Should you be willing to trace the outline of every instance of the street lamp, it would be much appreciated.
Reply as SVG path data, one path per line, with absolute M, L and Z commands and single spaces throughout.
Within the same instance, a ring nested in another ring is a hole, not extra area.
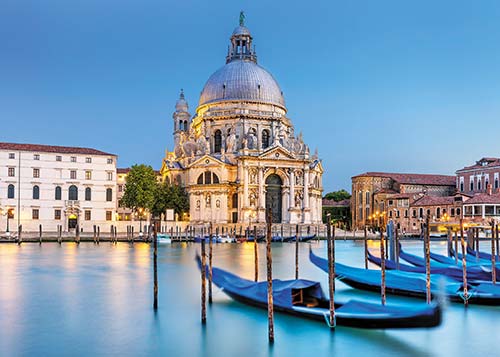
M 139 217 L 140 221 L 140 225 L 139 236 L 141 236 L 141 238 L 143 234 L 142 231 L 142 223 L 143 213 L 144 209 L 142 207 L 138 209 Z

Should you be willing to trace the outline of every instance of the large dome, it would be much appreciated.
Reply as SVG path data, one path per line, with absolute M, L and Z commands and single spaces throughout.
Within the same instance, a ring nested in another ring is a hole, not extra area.
M 240 60 L 233 60 L 218 70 L 209 78 L 204 87 L 200 97 L 199 106 L 212 103 L 233 100 L 241 100 L 273 104 L 281 107 L 285 110 L 285 104 L 281 89 L 276 81 L 270 73 L 252 61 Z

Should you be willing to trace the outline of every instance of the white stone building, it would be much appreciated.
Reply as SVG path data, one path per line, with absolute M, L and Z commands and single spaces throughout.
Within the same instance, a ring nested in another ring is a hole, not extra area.
M 45 231 L 56 231 L 59 224 L 66 233 L 78 226 L 86 232 L 93 231 L 93 225 L 100 225 L 101 230 L 108 230 L 116 218 L 116 155 L 88 148 L 9 143 L 0 143 L 0 208 L 3 213 L 0 217 L 0 232 L 6 231 L 8 212 L 10 212 L 9 224 L 11 231 L 16 231 L 19 224 L 23 225 L 23 231 L 38 231 L 40 223 Z
M 265 208 L 271 208 L 274 223 L 295 224 L 317 224 L 321 222 L 322 200 L 322 166 L 317 154 L 311 155 L 308 147 L 303 141 L 301 134 L 296 135 L 294 127 L 287 113 L 283 94 L 277 82 L 269 72 L 257 64 L 257 58 L 249 30 L 241 21 L 239 26 L 233 31 L 225 65 L 210 76 L 202 91 L 196 113 L 193 118 L 188 111 L 188 105 L 182 92 L 173 115 L 175 149 L 171 152 L 167 152 L 163 162 L 161 173 L 164 179 L 185 186 L 190 197 L 190 220 L 192 224 L 204 224 L 210 222 L 219 224 L 234 223 L 242 224 L 253 223 L 265 223 Z

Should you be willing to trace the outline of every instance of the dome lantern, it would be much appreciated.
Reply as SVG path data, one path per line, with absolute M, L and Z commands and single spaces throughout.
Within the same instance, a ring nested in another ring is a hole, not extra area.
M 257 62 L 257 58 L 254 47 L 252 47 L 252 37 L 248 28 L 244 26 L 244 22 L 245 16 L 242 10 L 240 13 L 240 17 L 239 26 L 235 28 L 230 39 L 231 43 L 228 50 L 228 54 L 226 58 L 226 64 L 234 60 L 246 60 L 251 61 L 255 63 Z

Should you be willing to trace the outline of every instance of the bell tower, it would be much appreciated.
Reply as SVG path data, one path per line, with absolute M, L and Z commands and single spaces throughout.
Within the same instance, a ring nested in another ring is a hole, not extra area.
M 174 134 L 174 145 L 177 146 L 180 140 L 182 132 L 189 132 L 190 120 L 191 116 L 188 111 L 188 104 L 185 98 L 183 90 L 181 88 L 180 96 L 176 103 L 175 107 L 175 111 L 173 114 L 174 126 L 173 136 Z

